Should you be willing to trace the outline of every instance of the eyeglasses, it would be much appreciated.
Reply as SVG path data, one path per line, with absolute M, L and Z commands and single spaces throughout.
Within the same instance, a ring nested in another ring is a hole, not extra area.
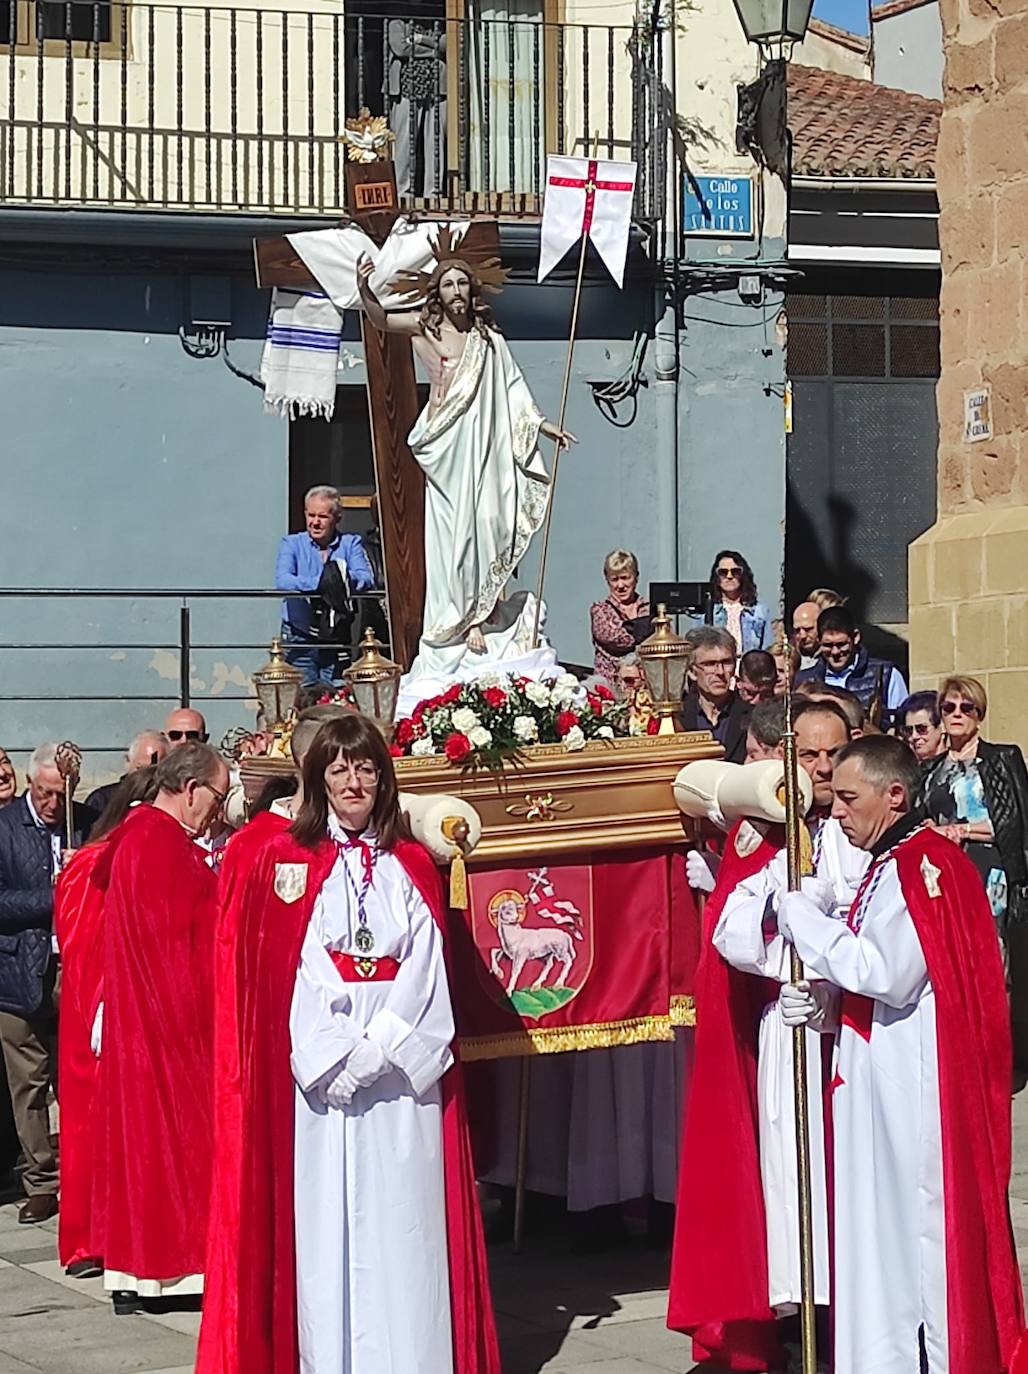
M 725 658 L 716 660 L 698 661 L 693 664 L 696 671 L 701 671 L 729 673 L 733 671 L 735 667 L 735 662 L 734 658 Z
M 904 725 L 899 728 L 899 733 L 907 738 L 913 735 L 920 737 L 926 737 L 933 728 L 938 728 L 926 723 L 920 722 L 910 726 Z
M 167 732 L 169 740 L 176 742 L 184 740 L 193 741 L 206 742 L 207 738 L 207 734 L 198 730 L 170 730 Z
M 730 578 L 741 578 L 743 575 L 742 569 L 735 567 L 728 567 L 726 568 L 720 567 L 716 570 L 718 578 L 724 580 Z
M 941 703 L 941 712 L 945 715 L 950 715 L 958 713 L 958 712 L 967 716 L 978 716 L 978 707 L 972 702 L 965 700 L 953 701 L 949 699 Z
M 214 796 L 217 801 L 219 809 L 224 806 L 228 798 L 228 792 L 222 793 L 212 785 L 206 782 L 199 782 L 198 786 L 205 788 Z
M 380 770 L 374 765 L 368 762 L 359 762 L 347 765 L 340 765 L 332 770 L 335 776 L 344 775 L 348 777 L 352 774 L 358 783 L 366 787 L 374 786 L 378 782 L 380 775 Z

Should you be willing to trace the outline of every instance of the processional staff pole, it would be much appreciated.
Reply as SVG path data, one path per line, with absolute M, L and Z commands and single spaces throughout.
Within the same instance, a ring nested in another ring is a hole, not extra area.
M 72 741 L 65 741 L 58 746 L 55 755 L 55 763 L 64 783 L 65 807 L 66 845 L 69 849 L 73 847 L 74 833 L 73 801 L 74 793 L 79 781 L 82 758 L 81 750 Z
M 800 1256 L 801 1324 L 802 1374 L 817 1374 L 815 1309 L 812 1198 L 807 1065 L 807 1038 L 805 1025 L 793 1029 L 794 1104 L 797 1165 Z M 798 782 L 796 743 L 793 721 L 791 685 L 787 685 L 785 697 L 785 731 L 783 735 L 785 786 L 787 885 L 789 891 L 799 891 L 804 873 L 803 838 L 804 810 Z M 791 948 L 790 977 L 794 984 L 804 980 L 803 964 L 796 950 Z
M 576 337 L 589 235 L 587 225 L 583 222 L 576 282 L 572 309 L 568 344 L 557 425 L 558 432 L 564 429 L 571 377 L 574 346 Z M 531 647 L 538 647 L 541 610 L 550 541 L 556 484 L 562 447 L 560 440 L 556 440 L 549 498 L 544 525 Z M 591 159 L 594 163 L 598 156 L 599 138 L 598 132 L 594 132 Z

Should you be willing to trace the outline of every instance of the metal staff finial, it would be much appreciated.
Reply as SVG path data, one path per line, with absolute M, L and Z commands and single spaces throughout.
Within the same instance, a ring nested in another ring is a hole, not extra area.
M 79 780 L 82 760 L 82 750 L 71 741 L 64 741 L 55 750 L 55 764 L 64 781 L 65 801 L 66 844 L 69 849 L 73 846 L 74 832 L 73 807 L 73 796 Z

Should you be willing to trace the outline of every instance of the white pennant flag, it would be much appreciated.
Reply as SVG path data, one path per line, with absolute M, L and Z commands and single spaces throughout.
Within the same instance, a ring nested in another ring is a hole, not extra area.
M 587 234 L 619 287 L 623 285 L 637 169 L 636 163 L 556 156 L 547 156 L 547 180 L 542 222 L 538 281 L 542 282 L 575 243 Z

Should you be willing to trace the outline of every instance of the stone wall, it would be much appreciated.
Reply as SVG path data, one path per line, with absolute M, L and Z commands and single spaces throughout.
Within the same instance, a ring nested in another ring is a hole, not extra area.
M 1028 748 L 1028 439 L 1028 41 L 1028 0 L 941 0 L 946 55 L 943 114 L 937 162 L 943 278 L 941 298 L 942 373 L 939 385 L 939 519 L 910 549 L 910 638 L 912 677 L 917 686 L 935 686 L 941 674 L 959 670 L 982 678 L 991 697 L 987 737 L 1016 740 Z M 992 438 L 971 444 L 964 436 L 964 393 L 984 387 L 991 388 Z

